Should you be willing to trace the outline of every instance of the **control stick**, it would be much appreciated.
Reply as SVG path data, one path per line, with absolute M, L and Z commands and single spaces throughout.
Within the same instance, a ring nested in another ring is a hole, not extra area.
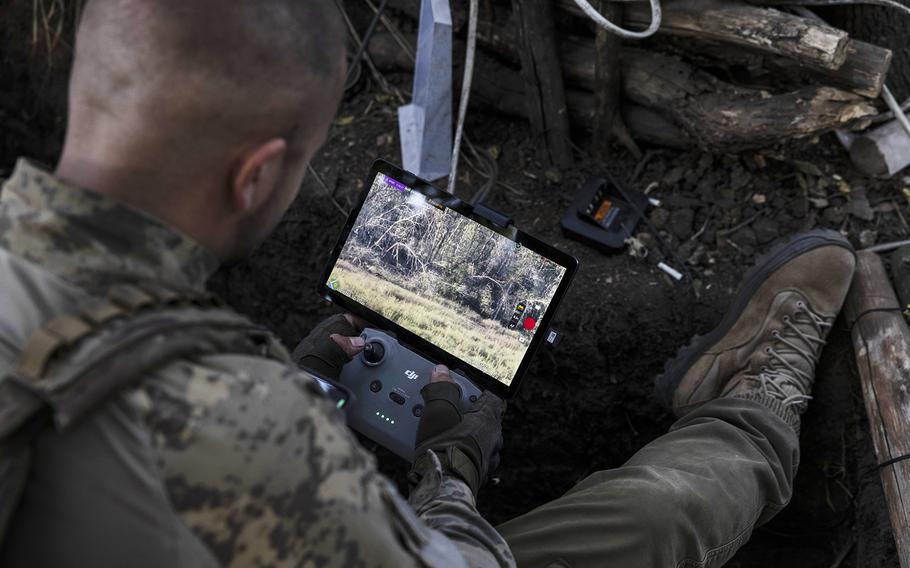
M 367 363 L 375 365 L 379 364 L 385 358 L 385 349 L 381 343 L 377 341 L 367 342 L 364 347 L 363 354 L 364 359 Z

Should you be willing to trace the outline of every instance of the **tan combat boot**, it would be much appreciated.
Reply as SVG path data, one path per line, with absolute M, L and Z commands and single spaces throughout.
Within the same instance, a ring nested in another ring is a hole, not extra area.
M 849 242 L 836 231 L 817 230 L 794 237 L 765 255 L 747 274 L 730 308 L 717 328 L 703 336 L 696 336 L 688 346 L 682 348 L 676 358 L 667 362 L 664 372 L 656 381 L 657 396 L 680 417 L 706 402 L 722 396 L 758 397 L 796 412 L 790 416 L 791 425 L 798 429 L 798 415 L 805 411 L 814 380 L 815 367 L 829 331 L 841 308 L 854 273 L 855 255 Z

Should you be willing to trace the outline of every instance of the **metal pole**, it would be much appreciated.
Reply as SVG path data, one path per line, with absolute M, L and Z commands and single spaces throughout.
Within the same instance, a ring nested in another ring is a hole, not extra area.
M 425 179 L 434 180 L 447 176 L 451 169 L 452 141 L 452 21 L 449 0 L 422 0 L 419 27 L 417 57 L 415 68 L 412 103 L 399 108 L 399 125 L 403 163 L 405 169 Z

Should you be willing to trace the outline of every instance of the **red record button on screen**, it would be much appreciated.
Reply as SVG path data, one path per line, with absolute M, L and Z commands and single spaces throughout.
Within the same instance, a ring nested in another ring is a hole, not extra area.
M 526 317 L 523 321 L 523 327 L 527 330 L 533 330 L 535 327 L 537 322 L 536 321 L 533 317 Z

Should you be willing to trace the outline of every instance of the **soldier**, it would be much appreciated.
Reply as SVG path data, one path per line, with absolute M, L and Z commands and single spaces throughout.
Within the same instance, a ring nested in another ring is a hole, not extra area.
M 461 415 L 450 401 L 459 394 L 442 366 L 427 388 L 408 503 L 402 499 L 347 430 L 339 413 L 275 342 L 267 339 L 259 355 L 244 341 L 234 350 L 195 332 L 163 334 L 114 357 L 112 378 L 135 373 L 142 377 L 72 421 L 52 405 L 54 421 L 34 430 L 30 472 L 0 554 L 3 566 L 187 566 L 244 565 L 514 566 L 719 566 L 747 540 L 753 528 L 788 503 L 798 460 L 799 417 L 807 405 L 819 352 L 846 293 L 855 262 L 848 243 L 837 234 L 809 233 L 778 249 L 752 270 L 720 327 L 681 352 L 658 381 L 658 391 L 681 417 L 668 434 L 646 446 L 621 468 L 591 475 L 568 494 L 494 530 L 475 509 L 475 494 L 496 464 L 503 402 L 486 394 L 472 411 Z M 58 376 L 86 359 L 37 357 L 49 336 L 53 348 L 87 335 L 89 354 L 104 351 L 108 309 L 118 317 L 155 302 L 201 293 L 216 265 L 245 255 L 270 232 L 297 193 L 307 162 L 322 144 L 341 95 L 345 68 L 343 31 L 332 3 L 291 0 L 89 0 L 78 32 L 65 147 L 54 173 L 22 159 L 0 194 L 0 287 L 3 297 L 0 325 L 0 375 L 13 382 L 13 366 L 35 369 L 33 385 L 15 374 L 18 387 L 40 395 L 49 375 Z M 364 322 L 338 315 L 318 325 L 293 353 L 301 366 L 330 377 L 363 346 L 356 336 Z M 45 323 L 106 295 L 114 300 L 55 326 Z M 189 326 L 202 310 L 182 304 L 168 316 Z M 163 363 L 149 356 L 155 344 L 181 347 Z M 0 418 L 16 410 L 2 399 Z M 133 328 L 121 322 L 112 336 Z

